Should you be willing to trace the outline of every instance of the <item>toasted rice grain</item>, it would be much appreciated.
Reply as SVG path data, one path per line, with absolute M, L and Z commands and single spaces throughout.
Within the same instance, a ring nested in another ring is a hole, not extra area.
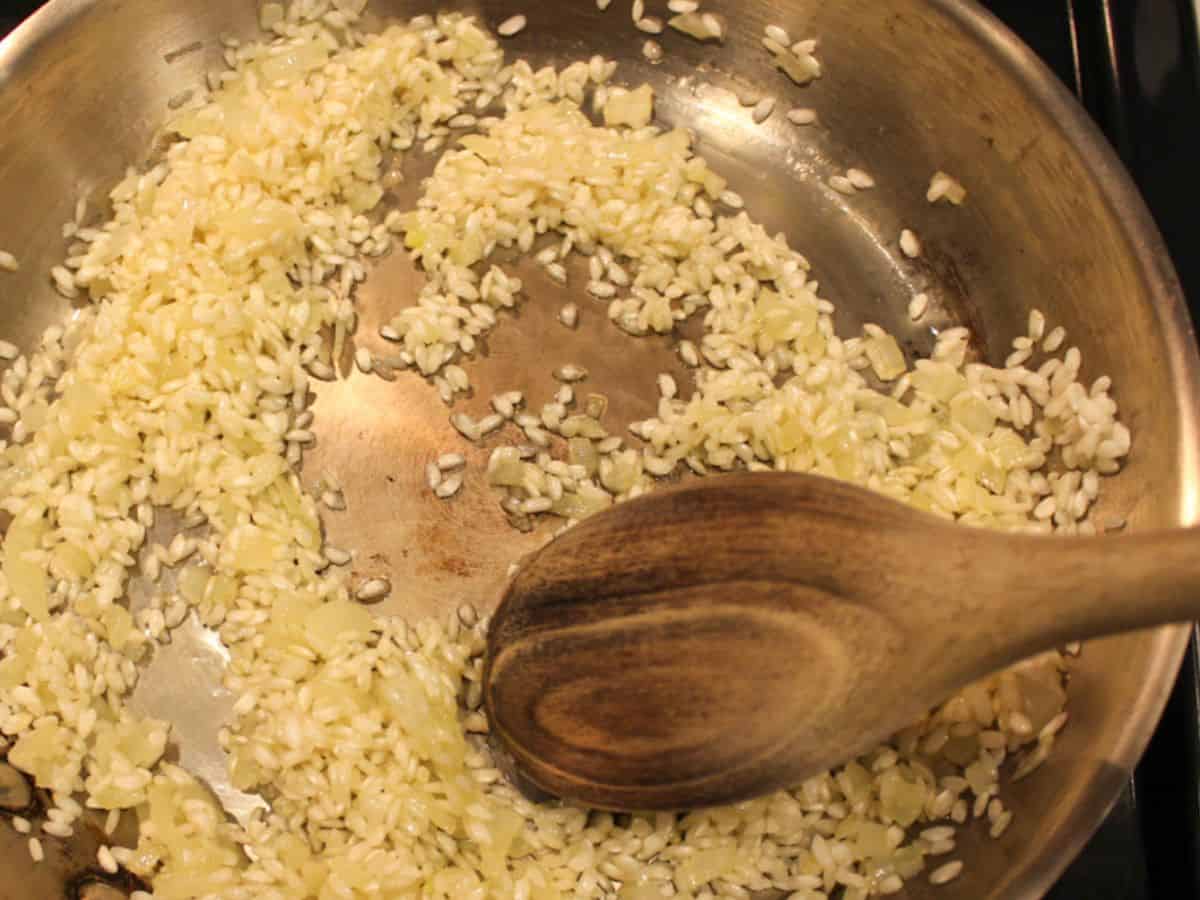
M 364 582 L 355 593 L 355 598 L 359 601 L 365 603 L 380 601 L 392 592 L 391 582 L 384 578 L 373 578 Z
M 817 118 L 817 112 L 810 108 L 794 108 L 787 113 L 788 119 L 794 124 L 800 126 L 810 125 L 816 122 Z
M 847 180 L 857 189 L 862 190 L 873 188 L 876 183 L 872 176 L 864 171 L 855 168 L 847 169 L 846 176 Z
M 844 195 L 852 195 L 856 193 L 856 189 L 854 183 L 847 177 L 843 175 L 833 175 L 828 180 L 829 185 L 837 192 Z
M 922 292 L 915 295 L 910 302 L 908 308 L 908 315 L 911 320 L 916 321 L 923 317 L 929 306 L 929 297 L 927 293 Z
M 938 885 L 944 884 L 956 878 L 962 872 L 963 866 L 963 862 L 959 860 L 955 860 L 938 867 L 930 873 L 929 880 L 931 884 Z
M 118 864 L 110 848 L 102 844 L 97 851 L 97 861 L 102 870 L 110 874 L 116 874 L 119 869 Z
M 785 47 L 790 45 L 792 41 L 786 30 L 775 24 L 768 24 L 765 28 L 765 32 L 766 36 L 780 45 Z
M 772 96 L 768 96 L 763 98 L 755 104 L 752 114 L 753 121 L 758 125 L 764 122 L 773 114 L 776 104 L 776 99 Z
M 510 37 L 514 36 L 520 32 L 526 27 L 527 21 L 525 15 L 514 15 L 501 23 L 497 28 L 497 33 L 503 37 Z

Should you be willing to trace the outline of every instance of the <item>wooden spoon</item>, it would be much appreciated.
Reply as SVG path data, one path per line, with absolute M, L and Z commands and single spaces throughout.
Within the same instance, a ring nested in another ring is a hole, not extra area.
M 1200 617 L 1200 529 L 1112 537 L 1078 538 L 1019 536 L 959 526 L 849 485 L 810 475 L 754 474 L 721 476 L 650 494 L 588 519 L 553 541 L 520 566 L 490 626 L 483 692 L 493 734 L 529 781 L 553 794 L 610 810 L 678 809 L 739 801 L 789 786 L 865 751 L 912 723 L 957 689 L 1000 667 L 1065 642 Z

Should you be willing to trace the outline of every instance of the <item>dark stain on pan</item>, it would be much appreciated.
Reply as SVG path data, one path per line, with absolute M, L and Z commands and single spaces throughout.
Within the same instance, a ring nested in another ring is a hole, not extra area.
M 992 339 L 979 303 L 973 300 L 968 280 L 964 275 L 964 269 L 969 270 L 971 266 L 972 251 L 966 248 L 956 248 L 951 252 L 930 241 L 923 247 L 921 256 L 912 261 L 914 268 L 925 276 L 930 284 L 936 286 L 937 295 L 945 307 L 949 317 L 957 325 L 965 326 L 970 332 L 970 355 L 986 360 Z M 1002 365 L 1003 360 L 990 360 L 993 364 Z
M 98 874 L 94 872 L 84 872 L 67 882 L 65 894 L 69 900 L 117 900 L 117 898 L 126 898 L 135 891 L 149 891 L 149 884 L 122 868 L 115 874 Z
M 40 817 L 45 808 L 45 799 L 28 777 L 7 762 L 0 762 L 0 815 L 8 817 L 17 816 L 32 820 Z
M 46 848 L 45 865 L 51 867 L 62 884 L 62 893 L 54 895 L 67 900 L 123 900 L 136 891 L 149 891 L 148 883 L 123 868 L 112 874 L 98 870 L 96 856 L 97 848 L 102 845 L 126 845 L 134 835 L 119 829 L 114 837 L 106 836 L 95 817 L 87 814 L 74 823 L 74 833 L 70 838 L 62 839 L 35 832 Z M 47 793 L 29 784 L 28 802 L 20 808 L 10 805 L 0 810 L 0 817 L 7 818 L 18 815 L 32 822 L 36 830 L 49 806 Z
M 467 578 L 474 572 L 475 568 L 463 557 L 456 555 L 448 554 L 441 559 L 441 568 L 446 571 L 459 577 Z
M 455 528 L 452 523 L 438 521 L 420 522 L 415 530 L 420 551 L 419 557 L 420 561 L 418 574 L 426 574 L 430 572 L 444 572 L 463 578 L 471 577 L 479 571 L 479 564 L 470 560 L 458 552 L 460 541 L 455 534 Z

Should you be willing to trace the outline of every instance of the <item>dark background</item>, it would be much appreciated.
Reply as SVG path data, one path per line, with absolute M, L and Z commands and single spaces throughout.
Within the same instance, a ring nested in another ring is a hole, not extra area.
M 983 0 L 984 5 L 1016 31 L 1078 96 L 1118 150 L 1141 189 L 1167 241 L 1191 306 L 1194 321 L 1200 321 L 1200 244 L 1195 219 L 1200 201 L 1200 69 L 1198 0 Z M 1163 720 L 1143 760 L 1104 826 L 1050 894 L 1050 900 L 1182 900 L 1200 897 L 1200 733 L 1200 685 L 1197 668 L 1196 632 Z M 0 35 L 7 32 L 41 4 L 30 0 L 0 0 Z
M 1186 292 L 1194 321 L 1200 321 L 1200 251 L 1194 217 L 1200 190 L 1194 167 L 1200 160 L 1200 33 L 1195 0 L 985 0 L 985 5 L 1017 32 L 1078 96 L 1121 155 L 1141 189 L 1165 237 Z M 1197 641 L 1196 633 L 1162 722 L 1146 754 L 1107 822 L 1050 895 L 1051 900 L 1171 900 L 1200 897 L 1200 869 L 1197 864 L 1200 839 L 1200 807 L 1198 719 Z

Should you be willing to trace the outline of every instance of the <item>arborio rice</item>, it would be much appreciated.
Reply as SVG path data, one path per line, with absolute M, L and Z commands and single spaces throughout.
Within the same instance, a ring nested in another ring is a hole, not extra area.
M 231 69 L 173 115 L 175 141 L 155 168 L 130 174 L 112 191 L 113 219 L 98 229 L 81 228 L 55 285 L 93 298 L 85 314 L 47 332 L 37 352 L 8 364 L 0 383 L 9 438 L 0 448 L 0 506 L 10 515 L 0 580 L 0 722 L 11 762 L 52 794 L 45 835 L 67 835 L 86 806 L 138 813 L 139 843 L 100 856 L 148 879 L 155 898 L 711 898 L 775 887 L 803 900 L 893 893 L 922 872 L 937 883 L 956 877 L 955 826 L 977 817 L 997 836 L 1012 818 L 999 796 L 1001 766 L 1023 776 L 1043 760 L 1064 720 L 1064 658 L 1051 653 L 971 687 L 871 754 L 786 792 L 736 806 L 683 814 L 619 816 L 527 802 L 502 780 L 481 741 L 480 676 L 485 622 L 466 606 L 448 624 L 377 619 L 351 595 L 347 551 L 323 546 L 317 501 L 303 490 L 295 470 L 310 441 L 309 379 L 323 378 L 355 323 L 354 288 L 399 232 L 429 279 L 385 334 L 400 343 L 400 359 L 450 397 L 467 387 L 474 343 L 522 299 L 522 284 L 489 260 L 499 246 L 537 252 L 555 234 L 547 268 L 574 252 L 590 256 L 590 292 L 627 334 L 670 333 L 684 318 L 703 316 L 704 340 L 678 348 L 695 373 L 695 389 L 661 378 L 657 416 L 628 426 L 644 446 L 607 431 L 603 398 L 566 385 L 536 416 L 517 393 L 495 397 L 496 417 L 537 448 L 498 447 L 488 472 L 516 526 L 547 516 L 570 522 L 652 487 L 656 475 L 744 468 L 812 471 L 850 480 L 959 521 L 1007 529 L 1085 533 L 1101 475 L 1116 471 L 1130 444 L 1103 379 L 1084 387 L 1079 350 L 1041 339 L 1046 322 L 1036 313 L 1004 370 L 970 362 L 965 331 L 944 331 L 932 356 L 909 366 L 894 339 L 877 326 L 843 340 L 804 258 L 738 211 L 741 200 L 692 150 L 688 134 L 653 127 L 651 89 L 605 89 L 614 67 L 601 58 L 555 71 L 506 62 L 495 40 L 473 20 L 452 14 L 351 37 L 352 12 L 313 1 L 262 10 L 273 39 L 229 50 Z M 165 761 L 169 723 L 136 717 L 125 705 L 143 661 L 190 609 L 219 632 L 231 655 L 226 683 L 239 699 L 221 738 L 235 786 L 264 794 L 271 807 L 236 825 L 192 774 Z M 451 121 L 465 125 L 493 107 L 502 110 L 446 151 L 415 210 L 379 219 L 382 153 L 443 144 Z M 132 617 L 121 599 L 138 558 L 147 578 L 174 567 L 179 589 Z M 147 530 L 164 508 L 179 511 L 190 530 L 165 547 L 144 548 Z M 451 497 L 461 483 L 460 456 L 433 464 L 429 483 Z M 600 126 L 580 109 L 601 88 Z

